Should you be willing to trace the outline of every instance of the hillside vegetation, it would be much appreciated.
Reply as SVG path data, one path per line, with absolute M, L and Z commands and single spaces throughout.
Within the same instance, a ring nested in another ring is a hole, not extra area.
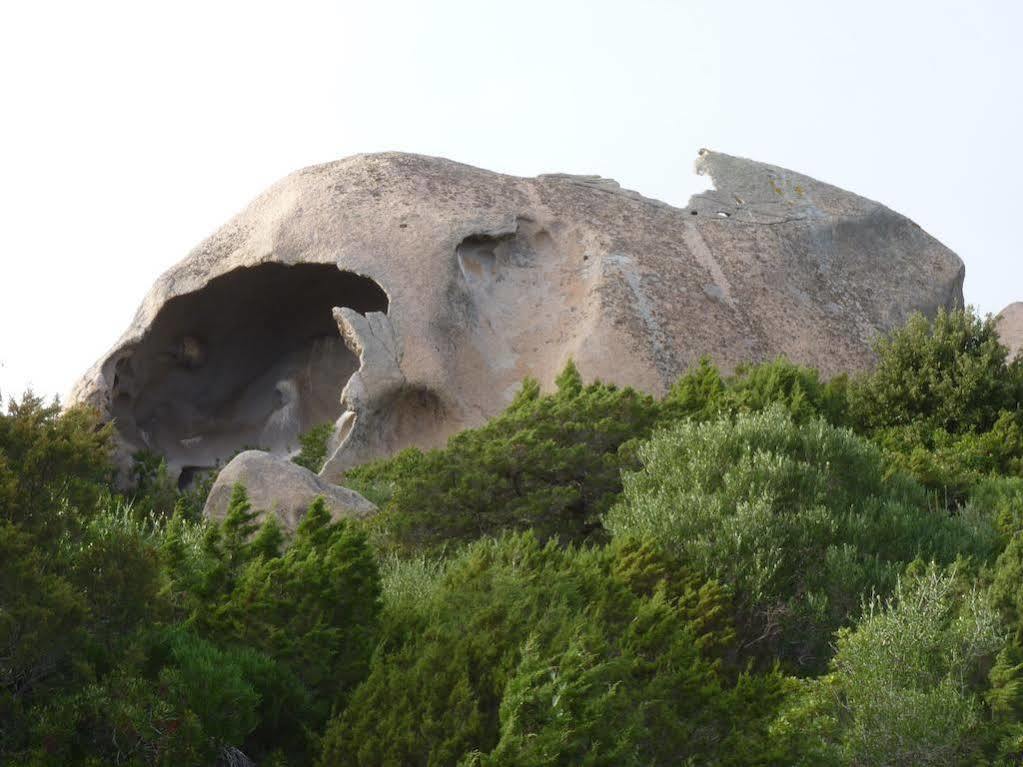
M 0 412 L 0 763 L 26 765 L 405 765 L 474 767 L 572 765 L 1012 765 L 1023 758 L 1023 364 L 1009 361 L 991 322 L 968 311 L 916 319 L 877 344 L 878 366 L 867 375 L 823 381 L 816 371 L 779 360 L 723 375 L 706 360 L 677 382 L 663 399 L 583 379 L 570 363 L 548 395 L 527 379 L 507 411 L 435 451 L 410 450 L 352 471 L 346 482 L 382 507 L 369 522 L 333 522 L 319 500 L 290 538 L 271 516 L 262 524 L 239 486 L 222 524 L 201 520 L 202 489 L 181 495 L 169 484 L 158 460 L 140 456 L 134 493 L 118 494 L 111 485 L 111 431 L 84 409 L 63 411 L 29 395 Z M 313 434 L 301 459 L 309 466 L 323 461 Z

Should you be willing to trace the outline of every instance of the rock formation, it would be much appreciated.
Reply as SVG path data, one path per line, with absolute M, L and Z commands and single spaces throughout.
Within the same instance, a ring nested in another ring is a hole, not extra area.
M 830 374 L 869 366 L 871 338 L 904 322 L 910 313 L 962 305 L 963 263 L 911 221 L 874 202 L 785 169 L 703 150 L 696 167 L 716 184 L 680 209 L 622 189 L 610 179 L 561 175 L 518 179 L 441 159 L 396 153 L 358 156 L 296 172 L 272 187 L 158 280 L 125 334 L 77 385 L 72 399 L 93 404 L 115 420 L 125 451 L 146 448 L 162 454 L 184 480 L 249 445 L 285 454 L 294 448 L 297 434 L 325 420 L 337 424 L 324 476 L 335 480 L 354 464 L 412 445 L 430 446 L 501 411 L 526 375 L 548 385 L 571 357 L 587 379 L 598 378 L 659 393 L 705 353 L 725 368 L 782 355 Z
M 1010 305 L 1000 312 L 996 319 L 996 327 L 1003 343 L 1008 349 L 1012 358 L 1016 357 L 1023 348 L 1023 302 L 1017 302 Z
M 276 514 L 286 532 L 294 532 L 316 497 L 323 497 L 327 507 L 335 519 L 368 516 L 377 510 L 375 505 L 354 491 L 328 483 L 303 467 L 288 460 L 259 451 L 246 451 L 239 454 L 221 470 L 209 494 L 204 510 L 205 517 L 221 520 L 226 514 L 234 485 L 240 482 L 245 488 L 253 510 Z

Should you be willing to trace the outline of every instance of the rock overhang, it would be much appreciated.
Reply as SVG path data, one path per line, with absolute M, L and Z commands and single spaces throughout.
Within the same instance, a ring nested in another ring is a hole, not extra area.
M 268 447 L 281 454 L 293 448 L 294 431 L 321 417 L 336 424 L 326 474 L 335 478 L 356 463 L 414 444 L 427 447 L 500 411 L 527 374 L 548 385 L 570 357 L 585 375 L 661 393 L 699 357 L 708 354 L 725 368 L 782 355 L 832 374 L 869 366 L 871 339 L 917 312 L 962 304 L 962 261 L 913 223 L 877 203 L 785 169 L 702 150 L 696 168 L 715 184 L 680 209 L 621 188 L 612 180 L 554 174 L 531 179 L 507 176 L 436 158 L 394 153 L 358 156 L 300 171 L 278 182 L 158 280 L 122 339 L 78 385 L 72 399 L 92 403 L 117 422 L 124 452 L 147 448 L 166 455 L 175 471 L 224 459 L 267 432 L 284 436 Z M 308 283 L 277 277 L 258 290 L 240 290 L 264 299 L 254 302 L 220 288 L 259 270 L 319 269 L 376 287 L 375 302 L 355 306 L 344 290 L 321 296 L 325 271 Z M 213 330 L 165 332 L 163 316 L 174 310 L 191 319 L 208 315 Z M 124 409 L 124 360 L 136 355 L 148 373 L 132 372 L 131 408 Z M 253 328 L 275 306 L 288 306 L 294 321 Z M 300 369 L 320 384 L 290 387 Z M 182 384 L 205 370 L 212 387 Z M 288 420 L 287 405 L 312 415 Z M 172 308 L 191 300 L 195 308 L 187 313 Z
M 341 338 L 330 313 L 336 305 L 363 313 L 388 311 L 387 295 L 371 280 L 326 264 L 262 264 L 240 267 L 210 280 L 202 289 L 168 299 L 138 340 L 122 347 L 105 365 L 110 381 L 110 411 L 123 438 L 161 455 L 188 476 L 220 465 L 244 445 L 285 454 L 299 449 L 298 435 L 323 422 L 337 420 L 341 414 L 339 391 L 358 367 L 358 357 Z

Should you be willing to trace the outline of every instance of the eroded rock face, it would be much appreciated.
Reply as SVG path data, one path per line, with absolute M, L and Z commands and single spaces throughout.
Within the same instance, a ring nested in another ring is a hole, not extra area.
M 1023 302 L 1016 302 L 1005 308 L 996 318 L 997 330 L 1004 345 L 1009 349 L 1010 357 L 1015 358 L 1023 347 Z
M 244 451 L 234 458 L 221 470 L 209 494 L 203 513 L 208 518 L 222 520 L 226 515 L 234 485 L 241 483 L 245 488 L 253 511 L 276 514 L 284 530 L 293 534 L 316 498 L 322 497 L 333 519 L 364 518 L 376 512 L 376 506 L 354 491 L 328 483 L 306 469 L 286 459 L 260 451 Z
M 705 353 L 724 368 L 783 355 L 831 374 L 868 367 L 872 337 L 903 323 L 910 313 L 962 305 L 963 264 L 954 254 L 907 219 L 877 203 L 784 169 L 703 150 L 696 165 L 716 186 L 679 209 L 620 188 L 610 179 L 559 175 L 517 179 L 437 158 L 393 153 L 359 156 L 299 171 L 279 182 L 158 280 L 122 340 L 81 380 L 73 395 L 115 418 L 126 452 L 144 447 L 163 454 L 184 479 L 249 445 L 287 454 L 299 432 L 328 419 L 337 424 L 324 476 L 337 480 L 352 465 L 411 445 L 430 446 L 501 411 L 526 375 L 548 386 L 570 357 L 585 375 L 660 393 Z
M 283 453 L 296 449 L 298 435 L 316 424 L 336 420 L 341 412 L 338 383 L 346 381 L 358 367 L 358 358 L 339 335 L 330 311 L 334 305 L 352 306 L 361 311 L 387 310 L 387 297 L 375 283 L 327 264 L 285 265 L 268 263 L 231 271 L 208 281 L 202 290 L 178 295 L 163 303 L 144 332 L 144 340 L 116 359 L 109 384 L 109 410 L 125 439 L 165 456 L 171 464 L 191 471 L 213 466 L 245 445 Z

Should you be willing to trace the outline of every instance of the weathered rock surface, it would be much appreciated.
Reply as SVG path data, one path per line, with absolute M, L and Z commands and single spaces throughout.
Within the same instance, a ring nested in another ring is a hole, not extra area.
M 93 404 L 114 418 L 126 448 L 158 451 L 184 476 L 223 460 L 241 446 L 258 446 L 282 455 L 294 449 L 297 433 L 326 420 L 337 423 L 325 477 L 338 478 L 353 464 L 412 445 L 430 446 L 501 411 L 525 375 L 549 384 L 571 356 L 585 375 L 660 393 L 702 355 L 708 354 L 724 368 L 783 355 L 831 374 L 868 367 L 872 337 L 904 322 L 910 313 L 962 305 L 963 264 L 958 257 L 907 219 L 881 205 L 786 169 L 703 150 L 696 164 L 717 186 L 679 209 L 625 190 L 606 178 L 556 175 L 517 179 L 441 159 L 396 153 L 359 156 L 299 171 L 280 181 L 158 280 L 122 339 L 83 377 L 72 398 Z
M 316 498 L 322 496 L 333 518 L 363 518 L 378 510 L 375 505 L 354 491 L 328 483 L 307 469 L 286 459 L 260 451 L 251 450 L 240 453 L 221 470 L 209 494 L 203 513 L 208 518 L 220 520 L 226 515 L 233 488 L 238 482 L 245 487 L 253 510 L 275 513 L 284 528 L 291 533 L 295 530 Z
M 1017 302 L 1010 305 L 1000 312 L 996 319 L 997 329 L 1003 343 L 1009 350 L 1011 357 L 1016 357 L 1023 348 L 1023 302 Z

